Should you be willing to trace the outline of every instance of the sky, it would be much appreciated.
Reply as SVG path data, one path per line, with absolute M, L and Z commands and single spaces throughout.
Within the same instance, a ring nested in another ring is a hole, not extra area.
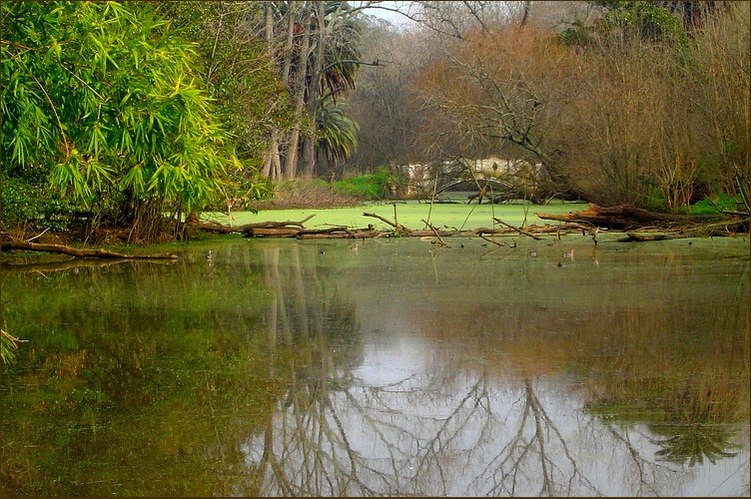
M 414 22 L 401 14 L 384 9 L 392 9 L 399 8 L 403 10 L 406 10 L 411 2 L 407 1 L 381 1 L 377 4 L 385 8 L 369 8 L 362 10 L 365 14 L 377 17 L 388 21 L 397 26 L 406 27 L 414 24 Z M 354 6 L 358 6 L 364 3 L 364 2 L 353 1 L 349 3 Z

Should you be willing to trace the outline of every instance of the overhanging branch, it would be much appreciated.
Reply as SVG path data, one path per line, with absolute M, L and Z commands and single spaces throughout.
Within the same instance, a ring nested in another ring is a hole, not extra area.
M 330 69 L 339 65 L 346 64 L 353 64 L 371 66 L 381 66 L 380 61 L 381 60 L 377 59 L 370 63 L 354 60 L 342 60 L 334 62 L 323 68 L 321 72 L 324 73 Z

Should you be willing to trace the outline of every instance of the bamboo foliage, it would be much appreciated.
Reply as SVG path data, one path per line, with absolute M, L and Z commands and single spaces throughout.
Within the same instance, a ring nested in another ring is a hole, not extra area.
M 26 169 L 42 165 L 48 170 L 50 185 L 85 208 L 106 207 L 113 216 L 132 220 L 139 204 L 156 202 L 176 212 L 200 209 L 218 192 L 224 174 L 240 165 L 228 147 L 228 137 L 212 116 L 213 109 L 201 78 L 192 70 L 196 57 L 192 45 L 170 32 L 170 25 L 147 4 L 123 5 L 116 3 L 16 3 L 4 3 L 1 10 L 6 23 L 2 36 L 2 66 L 5 79 L 2 94 L 3 156 L 9 159 L 6 176 L 23 176 Z

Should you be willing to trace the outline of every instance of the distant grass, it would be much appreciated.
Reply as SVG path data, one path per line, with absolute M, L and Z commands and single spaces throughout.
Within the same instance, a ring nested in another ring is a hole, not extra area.
M 704 199 L 690 206 L 688 210 L 689 213 L 694 215 L 709 214 L 715 214 L 721 211 L 733 211 L 738 210 L 739 200 L 732 196 L 723 193 L 719 195 Z
M 525 208 L 521 205 L 434 204 L 431 209 L 429 202 L 399 201 L 394 203 L 386 201 L 363 204 L 359 206 L 327 209 L 298 209 L 264 210 L 257 213 L 247 212 L 233 212 L 233 225 L 267 221 L 300 221 L 312 213 L 316 216 L 304 224 L 309 228 L 323 228 L 333 226 L 366 227 L 372 223 L 378 230 L 391 228 L 376 218 L 362 216 L 364 212 L 373 213 L 394 221 L 394 208 L 398 222 L 412 229 L 423 229 L 425 225 L 422 219 L 429 219 L 430 223 L 439 228 L 460 229 L 475 229 L 481 227 L 493 227 L 493 216 L 497 217 L 507 223 L 520 227 L 525 220 Z M 536 216 L 535 212 L 556 213 L 564 213 L 586 209 L 588 205 L 584 203 L 552 202 L 548 205 L 527 205 L 526 224 L 553 224 L 557 222 L 544 220 Z M 214 220 L 225 224 L 230 222 L 225 213 L 207 212 L 201 217 L 205 220 Z
M 392 176 L 385 168 L 381 168 L 374 173 L 342 179 L 336 182 L 335 187 L 335 191 L 344 195 L 355 196 L 365 200 L 374 200 L 387 198 L 389 194 L 389 185 L 392 181 Z

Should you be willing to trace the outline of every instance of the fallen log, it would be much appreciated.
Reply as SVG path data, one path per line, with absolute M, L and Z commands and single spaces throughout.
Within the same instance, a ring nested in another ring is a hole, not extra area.
M 216 222 L 211 222 L 197 225 L 197 229 L 220 233 L 243 233 L 248 237 L 271 237 L 307 239 L 370 238 L 391 237 L 395 236 L 406 237 L 428 237 L 432 236 L 439 239 L 446 237 L 481 237 L 485 235 L 499 235 L 522 234 L 537 240 L 542 240 L 538 235 L 553 233 L 559 234 L 577 231 L 584 233 L 592 230 L 592 225 L 588 223 L 578 223 L 572 222 L 553 225 L 547 224 L 543 226 L 532 225 L 521 230 L 496 218 L 495 221 L 504 227 L 492 228 L 482 227 L 474 229 L 462 230 L 454 228 L 440 229 L 422 219 L 429 229 L 425 230 L 418 230 L 409 228 L 399 223 L 373 213 L 363 213 L 364 216 L 376 218 L 394 229 L 378 230 L 370 223 L 367 228 L 358 228 L 342 226 L 338 226 L 316 229 L 305 229 L 303 223 L 310 219 L 312 215 L 300 221 L 274 222 L 260 222 L 234 227 L 222 225 Z
M 314 231 L 304 231 L 295 236 L 299 239 L 344 239 L 348 238 L 353 239 L 378 238 L 383 237 L 389 237 L 391 233 L 380 231 L 365 229 L 352 229 L 345 231 L 326 231 L 322 232 Z
M 234 226 L 226 225 L 213 221 L 196 224 L 195 227 L 203 231 L 226 234 L 235 233 L 240 233 L 248 235 L 252 235 L 252 231 L 263 229 L 283 229 L 293 227 L 304 228 L 304 223 L 308 221 L 316 215 L 312 214 L 299 221 L 286 221 L 282 222 L 268 221 L 245 224 L 240 226 Z
M 707 224 L 672 231 L 656 230 L 626 231 L 627 237 L 619 240 L 623 242 L 641 242 L 665 240 L 699 237 L 725 237 L 747 232 L 748 228 L 749 219 L 733 220 L 727 222 Z
M 69 246 L 58 244 L 48 244 L 36 243 L 25 241 L 5 241 L 0 243 L 0 252 L 17 251 L 31 251 L 63 254 L 80 258 L 124 259 L 131 260 L 135 259 L 144 260 L 167 259 L 178 259 L 178 255 L 168 254 L 144 255 L 138 255 L 119 253 L 103 249 L 92 249 L 76 248 Z
M 280 238 L 289 237 L 295 237 L 303 229 L 292 227 L 273 227 L 269 228 L 265 227 L 250 227 L 247 231 L 243 232 L 249 237 L 282 237 Z
M 689 215 L 657 213 L 635 207 L 629 204 L 607 207 L 590 204 L 588 209 L 576 212 L 570 212 L 566 214 L 535 213 L 539 218 L 564 222 L 583 223 L 591 224 L 595 227 L 627 231 L 649 226 L 664 228 L 670 228 L 695 224 L 705 224 L 729 218 L 725 214 L 707 215 Z

